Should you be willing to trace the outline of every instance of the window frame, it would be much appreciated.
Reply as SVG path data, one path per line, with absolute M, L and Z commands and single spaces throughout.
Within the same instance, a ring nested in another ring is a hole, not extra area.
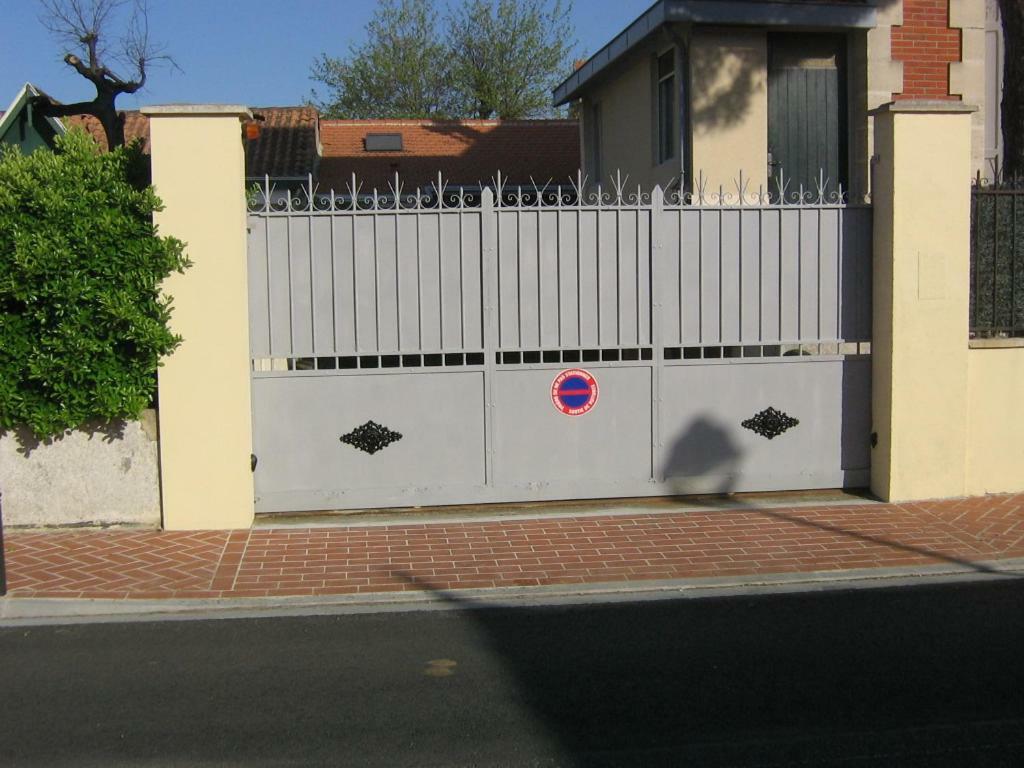
M 677 155 L 678 130 L 677 85 L 677 61 L 676 48 L 673 47 L 655 55 L 653 64 L 654 84 L 654 159 L 656 167 L 675 159 Z M 667 70 L 663 73 L 663 63 L 669 63 Z
M 602 115 L 601 102 L 597 101 L 590 106 L 590 119 L 591 123 L 590 138 L 590 159 L 591 163 L 590 174 L 594 182 L 600 183 L 603 177 L 602 136 L 603 132 L 602 125 Z

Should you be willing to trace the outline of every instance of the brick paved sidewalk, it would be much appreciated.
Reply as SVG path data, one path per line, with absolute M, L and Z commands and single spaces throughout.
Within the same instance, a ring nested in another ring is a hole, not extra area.
M 171 532 L 101 531 L 7 532 L 9 594 L 16 597 L 132 598 L 141 599 L 345 594 L 421 590 L 592 583 L 950 564 L 970 565 L 986 561 L 1024 556 L 1024 494 L 898 505 L 881 504 L 763 509 L 718 509 L 619 514 L 603 516 L 518 519 L 494 522 L 434 523 L 359 527 L 254 529 L 229 532 Z

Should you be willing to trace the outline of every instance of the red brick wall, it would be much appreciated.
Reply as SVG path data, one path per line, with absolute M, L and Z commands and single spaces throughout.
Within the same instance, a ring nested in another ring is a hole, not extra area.
M 893 95 L 894 99 L 960 99 L 960 95 L 949 95 L 949 63 L 961 61 L 961 29 L 949 29 L 949 0 L 903 0 L 903 25 L 892 29 L 891 42 L 893 60 L 903 62 L 903 91 Z

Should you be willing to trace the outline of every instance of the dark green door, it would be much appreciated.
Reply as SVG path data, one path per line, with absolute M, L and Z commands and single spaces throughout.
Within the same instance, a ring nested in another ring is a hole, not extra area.
M 769 172 L 773 200 L 780 197 L 780 186 L 785 185 L 786 200 L 796 201 L 801 189 L 816 197 L 820 183 L 824 179 L 826 195 L 837 192 L 840 184 L 846 188 L 846 92 L 844 70 L 846 42 L 844 36 L 799 34 L 770 34 L 769 42 L 768 125 Z

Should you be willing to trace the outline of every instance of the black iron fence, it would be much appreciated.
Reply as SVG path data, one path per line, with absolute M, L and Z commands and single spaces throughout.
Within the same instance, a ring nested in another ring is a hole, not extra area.
M 989 183 L 978 178 L 972 186 L 971 233 L 970 333 L 972 338 L 1024 337 L 1024 180 Z

